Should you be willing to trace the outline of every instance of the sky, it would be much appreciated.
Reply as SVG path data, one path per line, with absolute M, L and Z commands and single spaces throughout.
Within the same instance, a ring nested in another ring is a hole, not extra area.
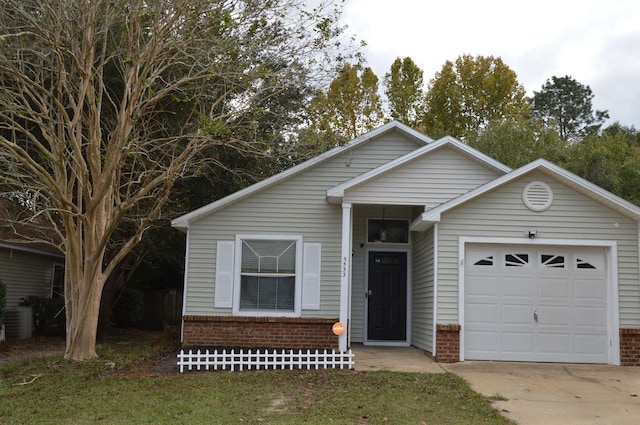
M 540 91 L 545 82 L 553 76 L 560 77 L 568 75 L 580 83 L 590 87 L 593 93 L 593 110 L 608 110 L 610 118 L 605 125 L 615 122 L 640 129 L 640 0 L 538 0 L 534 1 L 508 0 L 346 0 L 342 23 L 348 25 L 347 33 L 368 43 L 363 52 L 368 64 L 380 79 L 380 83 L 395 59 L 409 57 L 423 70 L 425 85 L 442 67 L 447 60 L 454 62 L 460 56 L 466 54 L 498 57 L 516 73 L 528 96 Z

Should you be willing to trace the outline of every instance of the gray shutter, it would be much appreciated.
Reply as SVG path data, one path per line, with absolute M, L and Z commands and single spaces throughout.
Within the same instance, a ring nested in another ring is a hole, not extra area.
M 320 293 L 321 271 L 321 243 L 304 243 L 303 258 L 303 272 L 302 295 L 302 308 L 309 310 L 320 310 Z
M 232 308 L 234 277 L 234 254 L 235 242 L 231 241 L 217 241 L 216 259 L 215 290 L 214 307 L 219 308 Z

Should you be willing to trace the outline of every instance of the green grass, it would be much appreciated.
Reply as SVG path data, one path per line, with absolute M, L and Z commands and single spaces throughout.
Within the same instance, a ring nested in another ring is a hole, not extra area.
M 334 370 L 306 371 L 194 372 L 182 374 L 155 374 L 150 366 L 168 346 L 160 339 L 109 345 L 100 349 L 101 359 L 79 364 L 56 358 L 11 363 L 0 367 L 0 423 L 5 424 L 94 424 L 359 424 L 502 424 L 511 423 L 498 414 L 483 397 L 473 392 L 462 379 L 453 374 L 423 374 Z M 105 367 L 106 362 L 115 362 L 115 368 Z

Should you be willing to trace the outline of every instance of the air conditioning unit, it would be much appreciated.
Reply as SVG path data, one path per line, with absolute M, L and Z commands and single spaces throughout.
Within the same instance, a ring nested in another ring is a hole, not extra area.
M 6 338 L 9 339 L 13 338 L 20 339 L 30 338 L 32 335 L 32 313 L 30 307 L 14 307 L 5 311 L 5 316 L 4 320 L 5 324 L 5 330 Z

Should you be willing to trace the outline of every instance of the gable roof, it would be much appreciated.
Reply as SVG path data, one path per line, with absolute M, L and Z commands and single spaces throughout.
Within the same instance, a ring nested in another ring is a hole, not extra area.
M 293 167 L 245 188 L 184 215 L 172 220 L 172 226 L 180 230 L 186 231 L 191 223 L 256 193 L 293 177 L 308 169 L 312 168 L 353 148 L 364 144 L 387 133 L 394 131 L 400 131 L 418 145 L 425 145 L 431 143 L 433 139 L 395 120 L 366 133 L 341 146 L 332 149 Z
M 35 217 L 30 217 L 27 219 L 17 217 L 21 212 L 25 212 L 24 208 L 18 205 L 17 203 L 5 198 L 0 197 L 0 247 L 20 251 L 63 258 L 65 258 L 61 251 L 53 245 L 60 245 L 60 239 L 54 230 L 51 224 L 42 219 Z M 45 241 L 51 241 L 47 244 Z
M 417 149 L 367 172 L 331 188 L 327 190 L 327 198 L 330 203 L 341 203 L 344 196 L 345 191 L 370 181 L 388 172 L 398 168 L 412 161 L 443 147 L 449 147 L 478 162 L 488 168 L 492 169 L 501 174 L 510 172 L 511 168 L 472 148 L 460 141 L 450 136 L 446 136 L 421 148 Z
M 544 159 L 539 159 L 500 177 L 447 202 L 423 213 L 409 226 L 412 231 L 422 231 L 428 229 L 432 224 L 440 221 L 442 214 L 467 202 L 478 198 L 490 191 L 508 184 L 518 178 L 535 171 L 539 171 L 615 211 L 635 220 L 640 221 L 640 207 L 633 204 L 582 178 Z

